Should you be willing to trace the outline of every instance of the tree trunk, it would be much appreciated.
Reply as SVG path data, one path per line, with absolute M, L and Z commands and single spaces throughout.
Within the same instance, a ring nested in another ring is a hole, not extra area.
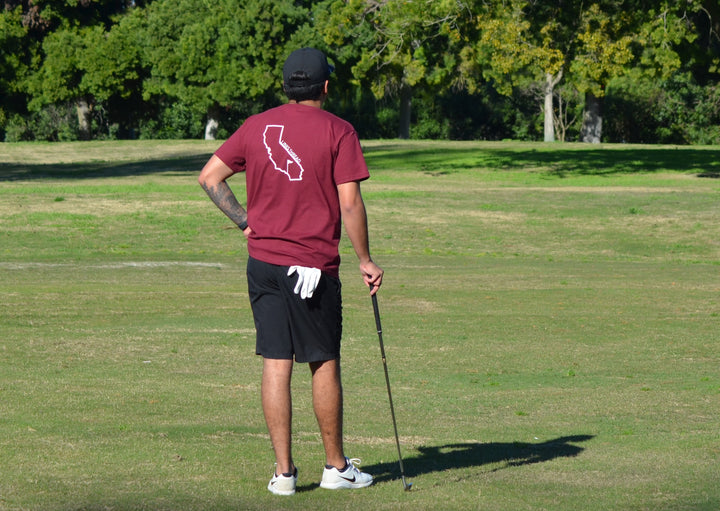
M 216 138 L 219 125 L 219 116 L 218 109 L 211 107 L 208 111 L 208 117 L 206 122 L 204 138 L 206 140 L 215 140 Z
M 546 90 L 545 92 L 544 105 L 544 142 L 554 142 L 555 140 L 554 132 L 553 113 L 553 93 Z
M 81 140 L 89 140 L 91 136 L 91 107 L 88 101 L 84 99 L 78 99 L 76 105 L 76 109 L 78 120 L 79 132 Z
M 562 70 L 556 75 L 554 76 L 550 73 L 546 73 L 546 81 L 544 91 L 544 105 L 543 109 L 544 119 L 544 142 L 555 142 L 554 118 L 553 99 L 555 86 L 557 85 L 562 78 Z
M 551 82 L 551 74 L 547 73 L 546 76 L 546 85 L 544 93 L 544 142 L 555 142 L 553 116 L 553 88 Z
M 590 92 L 586 93 L 585 109 L 583 117 L 583 124 L 581 132 L 582 141 L 588 143 L 600 143 L 602 132 L 602 100 Z
M 400 114 L 399 139 L 410 139 L 411 110 L 412 88 L 408 85 L 403 85 L 400 91 Z

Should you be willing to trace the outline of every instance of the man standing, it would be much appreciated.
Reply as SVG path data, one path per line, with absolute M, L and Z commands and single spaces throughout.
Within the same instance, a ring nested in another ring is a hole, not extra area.
M 248 242 L 248 290 L 256 328 L 256 354 L 263 356 L 262 405 L 276 460 L 276 470 L 268 486 L 271 492 L 282 495 L 294 495 L 298 473 L 292 458 L 291 439 L 291 379 L 293 362 L 308 363 L 312 376 L 313 405 L 327 458 L 320 486 L 327 489 L 362 488 L 372 484 L 372 477 L 355 466 L 360 461 L 345 457 L 343 445 L 343 400 L 340 367 L 340 344 L 342 325 L 339 242 L 342 222 L 358 258 L 361 274 L 372 295 L 382 284 L 383 272 L 370 257 L 366 212 L 359 186 L 369 175 L 356 132 L 350 124 L 322 109 L 328 90 L 329 78 L 333 69 L 322 52 L 310 47 L 292 52 L 283 66 L 283 87 L 289 103 L 250 117 L 215 153 L 201 171 L 199 182 L 212 200 L 243 232 Z M 240 204 L 225 181 L 237 172 L 245 172 L 247 193 L 247 212 Z

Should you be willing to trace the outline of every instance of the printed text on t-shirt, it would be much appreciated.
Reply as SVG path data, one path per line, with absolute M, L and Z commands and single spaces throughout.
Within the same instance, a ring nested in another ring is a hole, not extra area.
M 284 141 L 282 137 L 284 129 L 284 125 L 267 125 L 263 134 L 263 141 L 268 153 L 269 159 L 276 170 L 286 175 L 290 181 L 301 181 L 304 170 L 299 157 L 288 144 Z

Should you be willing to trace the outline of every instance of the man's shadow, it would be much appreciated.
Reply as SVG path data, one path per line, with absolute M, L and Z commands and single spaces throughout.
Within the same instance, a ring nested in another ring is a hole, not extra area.
M 539 443 L 514 442 L 510 443 L 462 443 L 437 446 L 421 446 L 416 449 L 421 453 L 415 457 L 402 458 L 406 477 L 411 479 L 420 475 L 447 470 L 495 464 L 502 464 L 493 468 L 492 472 L 507 468 L 540 463 L 563 457 L 575 457 L 585 449 L 572 444 L 593 439 L 594 435 L 574 435 L 562 437 Z M 372 474 L 375 484 L 400 477 L 399 462 L 395 461 L 360 467 L 362 471 Z M 298 487 L 298 491 L 307 491 L 316 488 L 317 484 Z

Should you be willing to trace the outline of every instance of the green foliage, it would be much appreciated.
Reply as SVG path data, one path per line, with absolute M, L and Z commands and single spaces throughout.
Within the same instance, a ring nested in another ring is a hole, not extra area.
M 150 119 L 141 124 L 138 135 L 138 139 L 196 139 L 201 138 L 204 128 L 203 115 L 198 113 L 196 108 L 184 104 L 179 102 L 175 102 L 161 109 L 158 120 Z
M 637 41 L 640 46 L 640 67 L 651 76 L 663 79 L 668 77 L 681 67 L 682 63 L 677 50 L 680 45 L 686 42 L 692 43 L 698 35 L 692 31 L 692 26 L 687 18 L 688 9 L 693 8 L 698 9 L 700 4 L 697 0 L 689 0 L 685 2 L 662 1 L 648 11 L 647 16 L 639 28 Z
M 718 87 L 702 87 L 695 83 L 688 74 L 676 74 L 665 80 L 632 80 L 628 78 L 617 79 L 610 83 L 606 100 L 606 106 L 608 115 L 607 134 L 613 140 L 637 143 L 714 144 L 720 144 L 720 93 Z
M 230 134 L 248 114 L 282 103 L 281 65 L 289 51 L 305 45 L 325 49 L 336 67 L 327 108 L 353 122 L 364 137 L 396 137 L 399 125 L 412 116 L 412 138 L 540 138 L 538 111 L 544 109 L 542 98 L 554 93 L 556 121 L 569 112 L 581 119 L 585 92 L 602 99 L 612 86 L 629 101 L 653 79 L 663 92 L 648 97 L 684 97 L 671 104 L 681 110 L 674 128 L 662 105 L 646 103 L 644 141 L 651 132 L 660 139 L 703 144 L 716 138 L 713 91 L 720 78 L 718 6 L 706 0 L 602 0 L 586 2 L 511 0 L 372 1 L 366 0 L 232 0 L 72 1 L 36 0 L 30 3 L 11 0 L 0 13 L 0 135 L 9 138 L 58 139 L 38 120 L 54 108 L 64 110 L 73 104 L 87 105 L 89 123 L 77 137 L 203 136 L 198 126 L 209 118 L 220 121 L 220 134 Z M 605 140 L 614 141 L 626 123 L 616 105 L 624 99 L 615 95 L 605 113 L 622 117 L 614 120 L 605 115 Z M 687 94 L 664 89 L 660 84 L 686 81 L 676 77 L 690 73 L 695 81 Z M 564 139 L 574 139 L 579 127 L 562 125 Z M 62 130 L 62 137 L 72 137 L 73 130 Z
M 137 10 L 137 16 L 142 18 L 144 60 L 152 73 L 144 85 L 145 99 L 155 96 L 167 96 L 175 98 L 203 113 L 213 106 L 227 107 L 239 102 L 251 102 L 275 96 L 279 98 L 281 91 L 281 66 L 288 51 L 288 32 L 308 21 L 308 11 L 286 1 L 257 0 L 240 3 L 229 1 L 210 3 L 199 0 L 156 0 L 143 12 Z
M 472 51 L 468 53 L 478 60 L 477 65 L 481 70 L 483 78 L 491 82 L 501 94 L 510 95 L 515 86 L 526 86 L 530 83 L 544 81 L 547 74 L 555 75 L 561 72 L 565 64 L 566 55 L 561 49 L 565 41 L 559 40 L 555 33 L 560 26 L 556 18 L 557 10 L 550 8 L 540 12 L 524 13 L 530 7 L 527 1 L 521 0 L 512 2 L 509 10 L 500 2 L 492 2 L 483 6 L 477 18 L 479 36 Z M 471 92 L 476 85 L 478 77 L 469 76 Z
M 89 29 L 83 38 L 83 49 L 80 55 L 80 65 L 83 70 L 81 89 L 85 91 L 99 103 L 105 104 L 115 97 L 122 100 L 127 100 L 141 88 L 142 84 L 140 79 L 141 75 L 140 49 L 136 35 L 130 32 L 136 27 L 121 23 L 108 32 L 98 25 Z
M 578 47 L 577 53 L 570 66 L 571 77 L 580 93 L 589 92 L 599 98 L 604 96 L 605 87 L 611 78 L 624 74 L 633 57 L 631 46 L 633 39 L 632 35 L 628 34 L 627 23 L 628 16 L 622 11 L 615 13 L 603 12 L 598 4 L 592 4 L 582 15 L 581 23 L 577 36 Z
M 84 47 L 84 34 L 76 29 L 61 29 L 48 35 L 43 42 L 42 48 L 44 56 L 41 67 L 33 75 L 29 81 L 29 87 L 32 97 L 29 103 L 30 109 L 37 111 L 46 105 L 54 103 L 63 103 L 82 96 L 84 92 L 81 88 L 83 70 L 80 64 L 80 60 Z
M 37 110 L 46 105 L 84 98 L 92 107 L 116 95 L 126 99 L 139 84 L 138 57 L 138 46 L 121 31 L 109 31 L 110 27 L 116 24 L 116 14 L 125 13 L 125 3 L 112 0 L 95 0 L 90 4 L 69 2 L 64 5 L 60 3 L 40 0 L 34 3 L 36 7 L 37 24 L 46 30 L 41 34 L 42 58 L 27 83 L 32 95 L 29 103 L 30 109 Z
M 500 1 L 483 3 L 479 8 L 478 25 L 480 33 L 475 49 L 465 49 L 465 59 L 477 59 L 476 69 L 502 93 L 508 95 L 516 87 L 528 87 L 535 83 L 539 89 L 545 81 L 561 76 L 581 94 L 588 93 L 598 98 L 604 97 L 606 85 L 614 78 L 622 76 L 636 69 L 642 69 L 645 74 L 666 77 L 680 67 L 679 46 L 695 37 L 686 15 L 689 8 L 699 9 L 697 2 L 680 3 L 659 1 L 643 2 L 628 6 L 616 0 L 606 0 L 589 4 L 560 2 L 530 2 L 526 0 L 515 0 L 509 3 Z M 471 72 L 469 82 L 471 88 L 478 82 Z M 466 68 L 473 71 L 472 62 Z
M 34 135 L 30 131 L 28 125 L 27 118 L 19 115 L 20 114 L 16 114 L 3 124 L 4 128 L 4 136 L 3 138 L 4 142 L 16 142 L 32 140 Z
M 425 101 L 416 110 L 417 112 L 415 120 L 411 128 L 411 138 L 416 139 L 441 140 L 450 138 L 450 120 L 440 114 L 441 102 Z
M 353 74 L 360 83 L 369 84 L 376 97 L 381 98 L 387 94 L 396 96 L 404 86 L 415 87 L 422 84 L 424 90 L 433 91 L 446 90 L 458 83 L 456 51 L 462 39 L 460 28 L 471 17 L 460 1 L 414 2 L 389 1 L 383 2 L 366 2 L 362 0 L 351 0 L 347 2 L 334 2 L 331 7 L 332 13 L 329 19 L 326 40 L 334 45 L 353 44 L 360 50 L 360 56 L 353 68 Z
M 78 140 L 79 136 L 78 118 L 73 106 L 66 104 L 49 105 L 27 116 L 14 115 L 6 125 L 5 142 L 33 141 L 44 141 L 57 142 Z
M 36 45 L 29 41 L 27 29 L 22 26 L 21 9 L 19 7 L 9 10 L 0 10 L 0 92 L 0 136 L 9 117 L 14 113 L 24 113 L 23 104 L 23 90 L 22 83 L 28 70 L 28 61 L 33 52 Z
M 96 20 L 96 24 L 83 25 L 77 20 L 66 19 L 58 29 L 47 34 L 42 41 L 43 58 L 35 71 L 27 80 L 27 87 L 31 94 L 28 107 L 42 117 L 48 111 L 57 106 L 64 109 L 67 105 L 80 104 L 87 105 L 87 118 L 81 129 L 61 130 L 55 136 L 41 130 L 32 137 L 39 140 L 94 137 L 99 138 L 115 137 L 120 130 L 118 123 L 125 120 L 130 105 L 136 105 L 140 86 L 139 47 L 133 39 L 125 36 L 129 33 L 119 30 L 108 32 L 103 24 Z M 51 20 L 56 18 L 49 14 Z

